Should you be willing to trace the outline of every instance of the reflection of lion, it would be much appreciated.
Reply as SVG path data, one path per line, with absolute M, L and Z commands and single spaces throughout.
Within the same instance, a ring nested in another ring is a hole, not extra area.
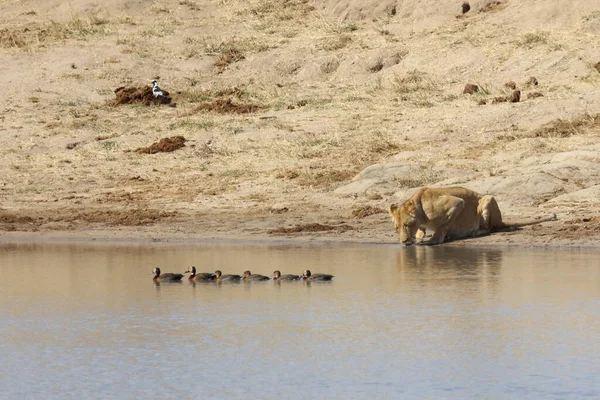
M 461 187 L 451 187 L 447 188 L 422 188 L 400 206 L 392 204 L 389 211 L 399 234 L 401 243 L 406 244 L 412 244 L 415 238 L 422 239 L 429 228 L 432 232 L 432 236 L 425 244 L 440 244 L 446 239 L 455 239 L 478 236 L 505 229 L 510 229 L 556 219 L 556 216 L 527 222 L 504 223 L 497 203 L 493 197 L 489 195 L 482 196 L 474 191 Z

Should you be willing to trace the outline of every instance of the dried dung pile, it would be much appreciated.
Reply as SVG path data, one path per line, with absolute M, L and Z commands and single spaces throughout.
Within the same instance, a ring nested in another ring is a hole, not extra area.
M 154 154 L 160 152 L 172 152 L 181 148 L 185 146 L 186 139 L 182 136 L 175 136 L 168 138 L 164 138 L 148 147 L 144 147 L 136 149 L 135 151 L 142 154 Z
M 251 104 L 236 104 L 229 98 L 226 99 L 217 99 L 211 102 L 206 102 L 202 103 L 195 108 L 192 112 L 207 111 L 211 111 L 223 114 L 227 114 L 231 113 L 238 114 L 243 114 L 252 113 L 260 110 L 265 107 L 257 105 Z
M 162 90 L 163 94 L 162 96 L 154 97 L 151 86 L 144 86 L 142 87 L 120 87 L 114 90 L 116 97 L 114 101 L 114 105 L 131 104 L 140 103 L 147 106 L 151 105 L 170 104 L 172 100 L 167 91 Z

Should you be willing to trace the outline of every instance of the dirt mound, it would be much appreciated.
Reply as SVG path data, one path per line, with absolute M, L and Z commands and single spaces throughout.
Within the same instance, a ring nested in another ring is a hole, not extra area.
M 182 136 L 174 136 L 169 138 L 164 138 L 154 143 L 148 147 L 144 147 L 136 149 L 135 151 L 142 154 L 154 154 L 160 152 L 172 152 L 186 146 L 185 145 L 186 139 Z
M 113 100 L 114 105 L 131 104 L 140 103 L 147 106 L 165 104 L 170 104 L 172 100 L 167 91 L 162 90 L 163 96 L 154 97 L 151 86 L 144 86 L 142 87 L 120 87 L 114 90 L 116 97 L 114 101 Z
M 313 223 L 309 224 L 298 225 L 288 228 L 282 227 L 267 231 L 270 234 L 284 234 L 317 232 L 332 231 L 336 231 L 339 233 L 354 229 L 352 226 L 345 224 L 333 226 L 334 225 L 324 225 L 317 223 Z
M 56 210 L 46 209 L 41 212 L 37 211 L 23 211 L 23 214 L 15 213 L 0 213 L 0 231 L 35 231 L 42 227 L 49 229 L 59 223 L 75 224 L 67 226 L 59 225 L 61 229 L 73 229 L 79 224 L 102 224 L 110 226 L 136 226 L 151 225 L 158 222 L 166 220 L 170 220 L 180 215 L 176 212 L 169 212 L 144 208 L 135 208 L 131 209 L 88 209 L 84 210 L 78 209 L 60 209 Z
M 84 221 L 88 223 L 100 223 L 117 226 L 121 225 L 130 226 L 134 226 L 149 225 L 164 219 L 170 219 L 176 216 L 177 212 L 169 212 L 145 209 L 125 209 L 123 210 L 98 210 L 78 212 L 72 213 L 71 217 L 62 219 L 61 221 Z
M 34 219 L 29 216 L 20 215 L 16 215 L 11 213 L 2 213 L 4 212 L 0 213 L 0 223 L 18 223 L 22 224 L 33 223 Z
M 265 108 L 262 106 L 251 104 L 236 104 L 229 98 L 226 99 L 217 99 L 211 102 L 206 102 L 202 103 L 196 107 L 193 111 L 193 113 L 204 111 L 210 111 L 225 114 L 233 113 L 234 114 L 244 114 L 256 112 Z

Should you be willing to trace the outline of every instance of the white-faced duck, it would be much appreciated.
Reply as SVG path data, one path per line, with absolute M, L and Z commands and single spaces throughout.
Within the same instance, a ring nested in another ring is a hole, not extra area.
M 278 270 L 277 270 L 273 272 L 273 280 L 276 281 L 296 281 L 300 279 L 301 277 L 297 275 L 288 274 L 282 275 L 280 271 Z
M 306 281 L 330 281 L 332 280 L 334 276 L 333 275 L 325 274 L 320 273 L 312 274 L 310 270 L 305 270 L 303 274 L 302 279 Z
M 223 275 L 221 271 L 220 270 L 216 270 L 212 276 L 212 280 L 218 282 L 238 282 L 242 279 L 240 275 L 229 274 Z
M 270 280 L 270 278 L 266 276 L 258 274 L 253 274 L 248 270 L 243 273 L 242 279 L 245 281 L 263 281 Z
M 185 274 L 190 273 L 190 275 L 188 279 L 190 281 L 197 281 L 195 282 L 204 281 L 212 281 L 213 279 L 213 274 L 209 273 L 197 273 L 196 270 L 195 266 L 190 266 L 188 270 L 183 273 Z
M 169 273 L 165 273 L 161 274 L 161 272 L 160 268 L 154 268 L 152 272 L 153 276 L 154 274 L 153 280 L 156 281 L 176 282 L 181 281 L 182 277 L 183 279 L 183 274 Z

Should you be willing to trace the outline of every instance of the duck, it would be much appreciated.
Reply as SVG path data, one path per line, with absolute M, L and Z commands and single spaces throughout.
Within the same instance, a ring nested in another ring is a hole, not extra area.
M 305 270 L 302 276 L 302 279 L 306 281 L 331 281 L 334 277 L 333 275 L 325 274 L 320 273 L 312 274 L 310 270 Z
M 230 274 L 222 275 L 222 273 L 220 270 L 216 270 L 212 275 L 212 281 L 223 282 L 221 281 L 237 282 L 241 280 L 241 276 L 240 275 Z
M 188 270 L 183 273 L 185 274 L 190 273 L 190 275 L 188 279 L 190 281 L 212 281 L 213 279 L 213 274 L 209 273 L 197 273 L 196 270 L 195 266 L 190 266 Z
M 293 281 L 300 280 L 300 276 L 291 274 L 281 275 L 281 273 L 278 269 L 273 272 L 273 280 L 276 281 Z
M 156 281 L 165 281 L 176 282 L 181 281 L 182 277 L 183 279 L 183 274 L 169 273 L 165 273 L 161 274 L 161 270 L 158 267 L 153 269 L 152 274 L 154 275 L 153 280 Z
M 245 281 L 263 281 L 270 280 L 270 278 L 266 276 L 258 274 L 253 274 L 248 270 L 243 273 L 243 275 L 242 279 Z

